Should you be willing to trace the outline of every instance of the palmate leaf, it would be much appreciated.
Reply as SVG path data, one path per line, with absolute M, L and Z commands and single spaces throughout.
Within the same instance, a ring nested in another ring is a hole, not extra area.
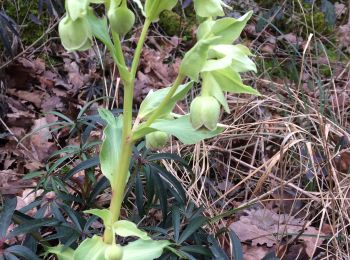
M 9 253 L 27 260 L 39 260 L 40 258 L 33 253 L 30 249 L 24 246 L 20 245 L 15 245 L 8 248 L 6 248 L 5 253 Z M 9 259 L 8 257 L 7 259 Z
M 21 234 L 25 234 L 37 231 L 40 228 L 46 226 L 55 226 L 60 224 L 60 221 L 59 221 L 55 219 L 33 219 L 23 223 L 14 229 L 8 234 L 8 238 L 11 238 L 17 236 Z
M 193 218 L 182 233 L 179 239 L 178 243 L 182 243 L 186 240 L 195 232 L 207 222 L 207 218 L 202 216 L 198 216 L 200 217 Z
M 80 163 L 72 169 L 64 176 L 64 180 L 66 180 L 70 178 L 75 174 L 79 172 L 90 168 L 95 167 L 99 164 L 100 160 L 98 156 L 95 156 L 95 157 L 88 159 Z

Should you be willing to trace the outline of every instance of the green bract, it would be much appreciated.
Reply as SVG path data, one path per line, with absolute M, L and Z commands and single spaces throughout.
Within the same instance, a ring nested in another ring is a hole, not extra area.
M 102 144 L 101 148 L 100 157 L 101 168 L 102 172 L 110 182 L 118 175 L 118 173 L 115 168 L 115 166 L 118 162 L 120 152 L 122 129 L 122 118 L 115 118 L 113 114 L 109 111 L 105 109 L 100 109 L 99 113 L 102 119 L 107 122 L 107 126 L 104 130 L 105 139 Z
M 146 135 L 146 147 L 149 149 L 158 149 L 164 147 L 167 143 L 169 141 L 170 137 L 167 133 L 160 131 L 156 131 Z
M 58 29 L 62 44 L 66 50 L 71 51 L 84 51 L 92 47 L 92 33 L 88 21 L 84 17 L 73 20 L 67 15 L 60 21 Z
M 114 32 L 118 34 L 123 35 L 127 34 L 132 28 L 135 22 L 135 16 L 133 12 L 129 9 L 126 7 L 122 6 L 114 9 L 110 8 L 108 12 L 108 17 L 111 27 L 111 28 Z
M 214 21 L 212 20 L 208 20 L 202 23 L 199 27 L 197 31 L 197 39 L 199 40 L 204 39 L 211 38 L 215 36 L 217 37 L 215 41 L 212 41 L 211 45 L 222 44 L 231 44 L 239 37 L 247 22 L 253 14 L 252 10 L 241 17 L 237 19 L 229 17 L 219 19 Z
M 217 124 L 219 120 L 220 114 L 220 105 L 218 101 L 214 97 L 210 96 L 197 96 L 192 102 L 190 108 L 190 113 L 191 121 L 193 128 L 197 130 L 200 129 L 206 129 L 212 131 L 217 128 Z

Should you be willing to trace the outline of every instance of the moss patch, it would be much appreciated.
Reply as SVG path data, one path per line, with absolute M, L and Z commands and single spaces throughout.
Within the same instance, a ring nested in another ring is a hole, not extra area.
M 18 29 L 22 43 L 26 46 L 31 44 L 44 34 L 49 22 L 49 18 L 43 15 L 39 18 L 41 19 L 36 22 L 40 22 L 40 25 L 34 22 L 39 15 L 38 10 L 38 4 L 37 0 L 30 0 L 24 1 L 16 1 L 16 5 L 11 1 L 6 1 L 3 3 L 3 7 L 9 17 L 10 16 L 18 25 Z

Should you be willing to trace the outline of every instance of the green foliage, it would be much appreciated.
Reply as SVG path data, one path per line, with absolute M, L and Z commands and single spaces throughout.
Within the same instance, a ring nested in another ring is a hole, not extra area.
M 184 144 L 195 144 L 202 140 L 216 136 L 225 129 L 218 126 L 221 105 L 229 112 L 224 92 L 243 93 L 259 95 L 257 91 L 243 84 L 239 73 L 257 70 L 250 58 L 251 54 L 247 47 L 232 44 L 239 36 L 253 12 L 249 12 L 240 18 L 222 18 L 215 20 L 216 16 L 224 16 L 222 0 L 194 0 L 194 6 L 198 16 L 202 17 L 203 21 L 199 28 L 195 46 L 184 55 L 177 78 L 171 86 L 154 92 L 150 92 L 142 103 L 135 121 L 133 121 L 133 90 L 140 56 L 150 25 L 158 20 L 161 12 L 172 9 L 178 2 L 177 0 L 145 0 L 144 9 L 140 1 L 136 1 L 145 17 L 143 28 L 136 47 L 131 67 L 127 66 L 121 45 L 121 39 L 133 28 L 134 16 L 126 0 L 86 0 L 80 1 L 66 0 L 66 16 L 59 23 L 59 33 L 63 46 L 69 51 L 83 51 L 91 48 L 94 36 L 103 43 L 110 52 L 118 68 L 124 89 L 124 107 L 121 115 L 116 115 L 106 109 L 99 109 L 99 115 L 83 117 L 91 102 L 84 107 L 75 120 L 56 112 L 51 112 L 62 120 L 47 126 L 56 126 L 56 130 L 66 126 L 72 130 L 81 128 L 87 131 L 87 137 L 97 123 L 105 122 L 103 141 L 98 158 L 87 150 L 96 146 L 96 142 L 77 147 L 68 146 L 52 156 L 64 155 L 47 167 L 38 186 L 45 188 L 45 193 L 54 191 L 57 197 L 43 206 L 43 196 L 25 208 L 24 212 L 37 207 L 41 207 L 35 218 L 27 221 L 11 233 L 12 237 L 27 232 L 34 232 L 43 227 L 50 226 L 55 232 L 50 236 L 44 238 L 48 241 L 57 240 L 58 247 L 46 246 L 47 252 L 56 254 L 59 259 L 99 259 L 155 259 L 161 257 L 164 251 L 182 258 L 195 259 L 199 256 L 211 257 L 215 253 L 203 245 L 212 244 L 207 238 L 202 228 L 207 222 L 200 209 L 186 208 L 186 194 L 180 182 L 156 161 L 164 159 L 180 159 L 170 154 L 151 154 L 147 151 L 143 153 L 143 140 L 146 139 L 146 147 L 155 149 L 165 145 L 172 135 Z M 120 219 L 122 205 L 131 190 L 135 190 L 135 199 L 138 210 L 138 217 L 146 216 L 151 208 L 156 208 L 164 214 L 162 223 L 146 232 L 131 221 Z M 185 115 L 177 115 L 173 113 L 174 106 L 185 97 L 195 81 L 202 85 L 202 93 L 192 101 L 190 113 Z M 96 197 L 110 185 L 112 193 L 109 209 L 98 209 L 93 205 Z M 72 183 L 74 175 L 85 169 L 85 174 L 82 187 L 76 190 L 76 194 L 85 195 L 78 197 L 70 194 L 66 186 L 75 187 Z M 91 3 L 104 4 L 106 14 L 99 17 L 94 13 Z M 98 218 L 102 219 L 104 229 L 103 234 L 98 230 L 91 229 L 91 225 Z M 103 177 L 97 180 L 91 169 L 100 164 Z M 73 167 L 67 163 L 74 155 L 82 162 Z M 53 217 L 46 219 L 43 215 L 48 206 L 53 211 Z M 139 162 L 135 158 L 140 152 L 145 159 Z M 55 170 L 64 163 L 67 170 Z M 93 215 L 89 220 L 81 212 Z M 172 205 L 169 213 L 169 201 L 176 202 Z M 70 207 L 73 200 L 75 207 Z M 83 143 L 88 143 L 86 137 Z M 38 177 L 38 173 L 31 176 Z
M 105 109 L 100 109 L 99 112 L 100 116 L 107 122 L 107 126 L 104 131 L 105 139 L 101 147 L 100 158 L 101 168 L 102 172 L 111 183 L 114 177 L 115 178 L 118 173 L 116 170 L 115 165 L 117 165 L 120 156 L 122 128 L 122 117 L 115 118 L 113 114 L 109 111 Z

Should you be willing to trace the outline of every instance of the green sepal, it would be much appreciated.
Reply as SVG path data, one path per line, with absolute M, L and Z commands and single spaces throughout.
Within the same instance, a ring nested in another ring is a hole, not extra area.
M 181 63 L 179 72 L 180 74 L 188 76 L 191 80 L 196 81 L 198 81 L 200 71 L 201 71 L 206 62 L 208 58 L 208 54 L 210 45 L 217 39 L 215 36 L 214 38 L 204 39 L 198 41 L 185 55 Z
M 224 3 L 220 0 L 193 0 L 194 4 L 195 11 L 198 16 L 203 17 L 211 17 L 224 16 L 225 14 L 223 10 L 223 7 Z
M 220 86 L 212 75 L 211 73 L 201 73 L 202 81 L 202 89 L 206 89 L 208 95 L 215 97 L 217 100 L 223 107 L 226 113 L 230 113 L 230 110 L 225 96 L 223 91 Z
M 87 10 L 89 5 L 90 0 L 66 0 L 65 5 L 65 7 L 69 17 L 74 21 L 85 16 L 87 14 Z
M 59 33 L 62 44 L 64 48 L 68 51 L 84 51 L 92 47 L 92 34 L 91 29 L 87 20 L 85 17 L 76 19 L 77 20 L 72 20 L 67 14 L 60 22 L 58 28 Z

